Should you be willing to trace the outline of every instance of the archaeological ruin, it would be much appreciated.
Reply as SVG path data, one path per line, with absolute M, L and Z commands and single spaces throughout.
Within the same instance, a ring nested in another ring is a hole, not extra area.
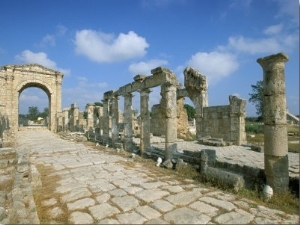
M 47 94 L 49 102 L 49 129 L 54 132 L 56 131 L 56 119 L 57 113 L 61 111 L 61 88 L 63 76 L 61 72 L 56 71 L 37 64 L 29 64 L 27 65 L 6 65 L 1 67 L 0 74 L 0 116 L 4 117 L 4 125 L 5 129 L 1 132 L 2 146 L 9 146 L 12 144 L 19 127 L 18 123 L 19 101 L 19 97 L 22 91 L 30 87 L 36 87 L 42 89 Z
M 164 162 L 173 161 L 179 162 L 183 161 L 200 166 L 200 171 L 222 179 L 225 175 L 239 190 L 244 184 L 243 177 L 217 169 L 215 152 L 208 149 L 200 152 L 178 151 L 177 146 L 178 141 L 188 137 L 191 133 L 187 113 L 184 107 L 184 101 L 187 97 L 193 102 L 196 112 L 194 124 L 195 128 L 195 139 L 201 144 L 218 146 L 247 144 L 245 127 L 246 107 L 246 100 L 233 96 L 228 96 L 229 104 L 217 106 L 209 106 L 208 97 L 208 85 L 205 76 L 195 69 L 188 66 L 183 72 L 184 76 L 184 86 L 179 82 L 175 74 L 169 69 L 162 67 L 158 67 L 152 70 L 149 76 L 139 74 L 135 76 L 133 81 L 126 84 L 115 90 L 110 90 L 104 93 L 101 104 L 87 103 L 84 111 L 80 111 L 75 102 L 68 108 L 61 109 L 61 89 L 63 74 L 57 71 L 35 64 L 27 65 L 7 65 L 2 67 L 0 73 L 0 85 L 4 88 L 0 88 L 0 147 L 10 146 L 13 142 L 17 131 L 21 129 L 18 125 L 18 115 L 19 97 L 22 91 L 30 87 L 37 87 L 41 89 L 47 94 L 49 101 L 49 120 L 48 129 L 54 132 L 76 132 L 84 134 L 87 139 L 102 145 L 135 153 L 141 156 L 155 159 L 162 158 Z M 258 59 L 257 62 L 262 66 L 264 74 L 264 148 L 265 172 L 267 183 L 276 190 L 283 191 L 287 189 L 289 180 L 287 145 L 286 112 L 284 64 L 289 58 L 284 54 L 278 54 Z M 152 88 L 160 88 L 161 100 L 150 109 L 150 94 Z M 164 139 L 164 146 L 161 150 L 154 148 L 151 144 L 151 139 L 154 135 Z M 132 102 L 134 95 L 139 96 L 140 106 L 140 115 L 136 115 Z M 260 171 L 242 168 L 240 172 L 246 173 L 251 177 L 257 176 Z M 124 100 L 123 112 L 119 107 L 120 97 Z M 134 138 L 139 138 L 139 143 L 134 142 Z

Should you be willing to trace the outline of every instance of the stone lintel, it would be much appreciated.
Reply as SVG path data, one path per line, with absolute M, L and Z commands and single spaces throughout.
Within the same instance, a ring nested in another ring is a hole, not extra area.
M 186 90 L 187 89 L 177 89 L 177 99 L 180 98 L 187 97 L 188 95 L 188 94 Z

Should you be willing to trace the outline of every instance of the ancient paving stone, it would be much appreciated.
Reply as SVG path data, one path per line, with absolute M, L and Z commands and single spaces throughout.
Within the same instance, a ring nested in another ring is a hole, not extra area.
M 49 215 L 53 218 L 56 218 L 62 214 L 64 212 L 60 209 L 62 208 L 56 207 L 54 208 L 53 208 L 48 211 Z
M 123 224 L 141 224 L 145 222 L 146 220 L 145 218 L 138 214 L 134 212 L 130 212 L 132 213 L 126 213 L 117 215 L 117 217 L 120 223 Z
M 207 203 L 217 207 L 222 208 L 228 211 L 230 211 L 236 208 L 231 202 L 220 200 L 214 198 L 208 197 L 203 197 L 199 199 L 199 200 Z
M 113 204 L 114 203 L 125 212 L 128 211 L 129 211 L 137 207 L 138 205 L 139 207 L 139 201 L 132 196 L 125 196 L 123 197 L 116 197 L 112 199 Z
M 116 186 L 120 188 L 123 188 L 131 186 L 131 184 L 124 180 L 115 180 L 111 182 Z
M 169 223 L 159 218 L 155 218 L 157 219 L 153 219 L 146 222 L 145 224 L 169 224 Z
M 207 224 L 211 219 L 210 217 L 204 214 L 185 207 L 177 209 L 176 209 L 170 212 L 166 213 L 163 217 L 165 220 L 171 223 L 178 224 Z
M 74 182 L 76 183 L 70 183 L 57 187 L 55 192 L 58 193 L 62 194 L 70 191 L 74 189 L 79 188 L 86 187 L 86 184 L 80 183 L 78 182 Z
M 79 212 L 75 211 L 77 212 L 72 212 L 70 216 L 70 219 L 69 220 L 71 224 L 93 224 L 94 221 L 92 217 L 87 213 L 81 212 Z
M 223 214 L 220 215 L 215 218 L 214 217 L 214 221 L 220 224 L 248 224 L 253 220 L 254 216 L 249 213 L 246 212 L 242 210 L 238 210 L 237 212 L 230 212 Z
M 102 203 L 102 204 L 90 207 L 89 208 L 90 211 L 92 215 L 96 220 L 100 220 L 107 217 L 113 216 L 115 214 L 120 213 L 120 210 L 119 210 L 115 207 L 112 206 L 107 203 Z
M 132 187 L 127 187 L 123 189 L 128 193 L 133 195 L 134 194 L 144 189 L 142 189 L 142 188 L 134 186 L 130 186 Z
M 205 214 L 211 217 L 213 217 L 218 214 L 216 213 L 220 210 L 219 209 L 212 206 L 208 204 L 198 201 L 195 202 L 189 205 L 190 208 L 197 210 L 197 211 Z
M 52 199 L 44 200 L 42 203 L 42 205 L 47 206 L 51 206 L 56 204 L 57 202 L 58 201 L 54 198 L 50 198 Z
M 106 181 L 102 182 L 100 181 L 96 181 L 89 187 L 91 188 L 93 192 L 98 192 L 102 191 L 105 192 L 115 189 L 116 187 L 110 183 Z
M 143 206 L 136 208 L 136 212 L 137 212 L 143 216 L 148 219 L 152 219 L 157 218 L 161 216 L 161 213 L 160 213 L 154 209 L 146 205 L 144 206 Z
M 96 199 L 99 203 L 103 203 L 107 202 L 110 198 L 111 196 L 107 193 L 105 193 L 101 195 L 96 197 Z
M 112 219 L 105 219 L 98 221 L 97 224 L 120 224 L 118 220 Z
M 153 189 L 167 184 L 159 181 L 157 182 L 152 182 L 142 183 L 139 185 L 143 188 L 148 189 Z
M 198 191 L 191 191 L 187 192 L 183 192 L 168 196 L 166 199 L 167 200 L 173 204 L 176 205 L 186 205 L 192 202 L 197 200 L 202 194 Z
M 161 198 L 167 195 L 169 195 L 169 192 L 165 191 L 157 190 L 143 190 L 141 191 L 136 193 L 136 197 L 137 197 L 142 200 L 146 202 L 153 202 L 153 201 Z
M 83 209 L 87 207 L 92 206 L 95 204 L 95 200 L 91 198 L 83 198 L 85 199 L 81 199 L 71 203 L 68 203 L 67 206 L 68 210 L 72 210 Z
M 184 189 L 180 186 L 175 186 L 167 185 L 169 186 L 165 186 L 161 187 L 161 189 L 166 190 L 173 193 L 178 193 L 184 191 Z
M 70 191 L 70 192 L 66 194 L 61 197 L 62 202 L 71 202 L 78 199 L 88 197 L 92 195 L 92 193 L 86 188 L 77 188 Z
M 109 192 L 109 194 L 113 196 L 119 196 L 117 197 L 123 196 L 127 194 L 124 190 L 120 189 L 115 189 Z
M 169 202 L 164 200 L 159 199 L 155 201 L 150 205 L 153 207 L 153 208 L 158 210 L 162 212 L 167 212 L 173 209 L 175 206 L 170 203 Z

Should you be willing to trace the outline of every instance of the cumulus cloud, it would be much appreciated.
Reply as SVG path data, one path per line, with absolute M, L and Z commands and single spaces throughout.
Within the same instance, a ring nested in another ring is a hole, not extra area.
M 134 63 L 129 66 L 129 70 L 134 76 L 138 74 L 142 74 L 149 75 L 151 74 L 151 70 L 157 68 L 155 67 L 164 66 L 168 65 L 168 61 L 164 60 L 153 59 L 145 62 Z
M 206 76 L 209 84 L 213 84 L 215 83 L 222 78 L 227 77 L 238 69 L 239 65 L 235 55 L 228 53 L 214 51 L 212 52 L 199 52 L 193 55 L 187 64 L 192 67 L 198 70 L 202 74 Z
M 56 43 L 54 35 L 47 35 L 44 37 L 43 38 L 40 45 L 43 46 L 49 45 L 53 47 L 54 45 L 55 47 Z
M 116 37 L 111 34 L 107 34 L 102 32 L 98 32 L 93 30 L 82 30 L 76 32 L 75 40 L 74 42 L 76 47 L 75 48 L 76 53 L 83 55 L 94 61 L 99 62 L 113 62 L 126 60 L 136 58 L 142 57 L 146 54 L 146 50 L 149 46 L 145 38 L 138 36 L 134 31 L 129 31 L 127 34 L 121 33 Z
M 15 56 L 15 60 L 16 59 L 23 63 L 34 63 L 39 64 L 52 69 L 55 70 L 57 70 L 63 73 L 65 74 L 63 75 L 69 75 L 71 70 L 58 68 L 56 62 L 53 61 L 49 59 L 46 53 L 42 52 L 35 53 L 29 50 L 24 50 L 23 52 Z

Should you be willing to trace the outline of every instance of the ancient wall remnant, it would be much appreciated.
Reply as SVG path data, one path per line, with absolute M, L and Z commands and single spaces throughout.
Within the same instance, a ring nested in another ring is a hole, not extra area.
M 0 113 L 8 117 L 9 123 L 9 127 L 7 131 L 9 133 L 7 136 L 9 140 L 4 140 L 4 142 L 12 142 L 15 138 L 15 134 L 18 130 L 19 125 L 18 122 L 19 97 L 23 90 L 32 87 L 36 87 L 42 89 L 46 94 L 48 98 L 49 102 L 49 110 L 50 114 L 48 128 L 52 131 L 56 131 L 57 126 L 57 122 L 56 117 L 57 117 L 57 113 L 61 111 L 61 88 L 63 76 L 61 72 L 53 70 L 37 64 L 28 64 L 26 65 L 6 65 L 1 67 L 0 74 L 0 84 L 1 88 L 0 93 Z
M 265 173 L 267 180 L 267 184 L 272 187 L 276 191 L 284 191 L 288 190 L 289 181 L 288 160 L 288 144 L 286 122 L 286 106 L 285 83 L 285 75 L 284 68 L 285 64 L 288 60 L 288 56 L 283 53 L 277 53 L 279 54 L 272 55 L 262 58 L 257 59 L 257 61 L 261 66 L 263 70 L 263 85 L 264 89 L 263 106 L 264 128 L 264 147 Z
M 245 126 L 245 112 L 246 100 L 241 99 L 235 96 L 229 96 L 230 105 L 220 106 L 203 107 L 202 128 L 201 135 L 202 137 L 211 136 L 215 138 L 222 138 L 222 139 L 237 145 L 241 145 L 246 143 Z
M 163 110 L 164 110 L 161 106 L 161 104 L 157 104 L 152 106 L 151 113 L 151 124 L 150 122 L 151 128 L 151 133 L 155 136 L 160 136 L 165 135 L 165 124 Z M 179 138 L 185 138 L 188 132 L 188 126 L 189 128 L 188 120 L 188 116 L 186 111 L 184 107 L 184 98 L 180 98 L 178 99 L 177 100 L 177 134 Z

